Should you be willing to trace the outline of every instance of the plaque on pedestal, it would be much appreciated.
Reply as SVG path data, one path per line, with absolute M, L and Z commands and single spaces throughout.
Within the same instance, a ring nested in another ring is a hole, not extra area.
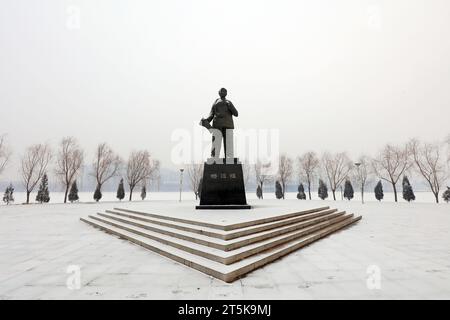
M 247 204 L 244 183 L 242 165 L 237 158 L 223 158 L 215 159 L 210 158 L 204 165 L 202 188 L 200 194 L 200 205 L 196 206 L 196 209 L 249 209 L 252 207 Z

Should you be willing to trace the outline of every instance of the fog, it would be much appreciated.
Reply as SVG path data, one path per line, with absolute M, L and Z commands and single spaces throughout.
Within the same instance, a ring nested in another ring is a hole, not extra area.
M 54 147 L 63 136 L 74 135 L 86 151 L 86 161 L 91 162 L 94 147 L 105 140 L 125 158 L 134 149 L 148 149 L 167 168 L 176 168 L 170 158 L 172 146 L 171 133 L 180 127 L 192 131 L 193 124 L 208 113 L 219 89 L 225 86 L 240 115 L 234 122 L 238 128 L 280 129 L 280 150 L 294 156 L 311 149 L 319 152 L 347 150 L 353 158 L 362 153 L 373 154 L 387 142 L 401 143 L 412 137 L 433 141 L 443 139 L 450 131 L 450 2 L 443 0 L 420 1 L 416 0 L 372 1 L 356 0 L 278 1 L 219 1 L 207 0 L 123 1 L 3 0 L 0 12 L 0 134 L 5 133 L 14 153 L 9 165 L 2 175 L 2 180 L 17 178 L 18 162 L 27 145 L 46 141 Z

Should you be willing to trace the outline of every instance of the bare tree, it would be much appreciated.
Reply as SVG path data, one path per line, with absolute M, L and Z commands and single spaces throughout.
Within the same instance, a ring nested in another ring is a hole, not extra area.
M 355 164 L 357 168 L 356 169 L 356 179 L 359 183 L 361 194 L 361 200 L 363 204 L 364 202 L 364 191 L 370 172 L 370 162 L 368 157 L 364 155 L 363 155 L 358 158 L 358 160 Z
M 84 155 L 82 150 L 74 137 L 64 137 L 60 143 L 57 159 L 55 172 L 65 189 L 64 199 L 64 203 L 68 202 L 67 201 L 67 197 L 68 193 L 70 187 L 77 175 L 83 163 Z
M 278 177 L 280 181 L 282 188 L 282 198 L 285 199 L 286 186 L 292 176 L 293 170 L 293 161 L 286 155 L 281 155 L 280 158 L 278 172 Z
M 441 146 L 437 143 L 425 143 L 421 144 L 418 140 L 412 139 L 408 144 L 417 170 L 427 182 L 435 198 L 436 203 L 439 203 L 439 192 L 442 186 L 445 182 L 448 176 L 446 169 L 446 160 L 442 153 Z
M 261 197 L 263 200 L 263 187 L 265 183 L 267 183 L 271 182 L 273 178 L 271 174 L 270 173 L 271 165 L 270 163 L 264 164 L 259 160 L 254 164 L 255 177 L 257 185 L 259 185 L 261 189 Z
M 187 170 L 190 181 L 191 188 L 193 191 L 197 200 L 199 196 L 199 189 L 201 180 L 203 176 L 203 164 L 196 164 L 194 163 L 187 166 Z
M 38 144 L 28 147 L 21 161 L 21 168 L 20 170 L 23 182 L 26 192 L 26 203 L 29 204 L 30 195 L 33 190 L 47 170 L 47 167 L 51 159 L 52 155 L 49 145 Z
M 407 146 L 403 147 L 394 146 L 388 144 L 381 151 L 377 157 L 373 159 L 372 163 L 372 167 L 376 175 L 380 178 L 390 183 L 391 183 L 394 193 L 395 201 L 398 201 L 396 185 L 400 178 L 411 165 L 410 156 L 409 151 Z
M 121 158 L 113 152 L 113 151 L 106 143 L 102 143 L 97 146 L 95 157 L 93 164 L 93 171 L 91 175 L 95 177 L 97 185 L 97 188 L 100 192 L 104 183 L 113 177 L 118 175 L 120 171 L 122 162 Z
M 2 173 L 7 164 L 11 154 L 11 152 L 7 145 L 6 146 L 5 136 L 3 135 L 1 136 L 0 137 L 0 174 Z
M 311 200 L 311 190 L 312 182 L 314 178 L 316 169 L 318 168 L 320 162 L 315 152 L 308 152 L 303 155 L 297 159 L 298 165 L 299 176 L 304 179 L 305 179 L 307 184 L 308 188 L 309 199 Z
M 145 150 L 141 151 L 133 151 L 130 156 L 127 165 L 127 180 L 130 190 L 129 201 L 132 201 L 132 196 L 133 190 L 135 186 L 142 182 L 145 183 L 145 181 L 152 178 L 159 170 L 159 161 L 151 159 L 149 152 Z
M 333 195 L 333 199 L 336 200 L 335 193 L 337 189 L 348 176 L 352 168 L 352 164 L 349 158 L 345 152 L 343 152 L 334 154 L 326 153 L 322 156 L 323 168 L 329 182 L 331 191 Z

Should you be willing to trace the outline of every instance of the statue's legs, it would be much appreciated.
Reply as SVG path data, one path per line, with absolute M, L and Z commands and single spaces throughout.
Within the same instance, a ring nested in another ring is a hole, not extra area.
M 214 158 L 219 158 L 221 149 L 222 141 L 223 139 L 224 149 L 224 153 L 226 158 L 233 158 L 234 154 L 233 149 L 234 149 L 233 138 L 233 129 L 220 128 L 222 129 L 211 129 L 212 136 L 212 140 L 211 157 Z
M 233 136 L 233 129 L 225 129 L 225 132 L 223 132 L 224 140 L 224 145 L 225 157 L 228 158 L 234 158 L 234 154 L 233 149 L 234 151 Z
M 220 154 L 222 141 L 223 137 L 222 130 L 213 128 L 214 129 L 210 129 L 210 131 L 212 135 L 211 156 L 213 158 L 219 158 Z

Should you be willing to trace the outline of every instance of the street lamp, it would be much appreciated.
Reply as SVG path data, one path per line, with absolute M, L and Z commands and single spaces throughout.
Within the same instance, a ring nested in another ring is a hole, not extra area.
M 360 162 L 357 162 L 353 164 L 357 167 L 358 177 L 360 181 L 361 185 L 361 199 L 363 205 L 364 203 L 363 191 L 364 192 L 363 180 L 360 168 L 361 164 Z
M 179 202 L 181 202 L 182 188 L 183 178 L 183 174 L 184 168 L 180 168 L 180 189 L 179 198 Z

